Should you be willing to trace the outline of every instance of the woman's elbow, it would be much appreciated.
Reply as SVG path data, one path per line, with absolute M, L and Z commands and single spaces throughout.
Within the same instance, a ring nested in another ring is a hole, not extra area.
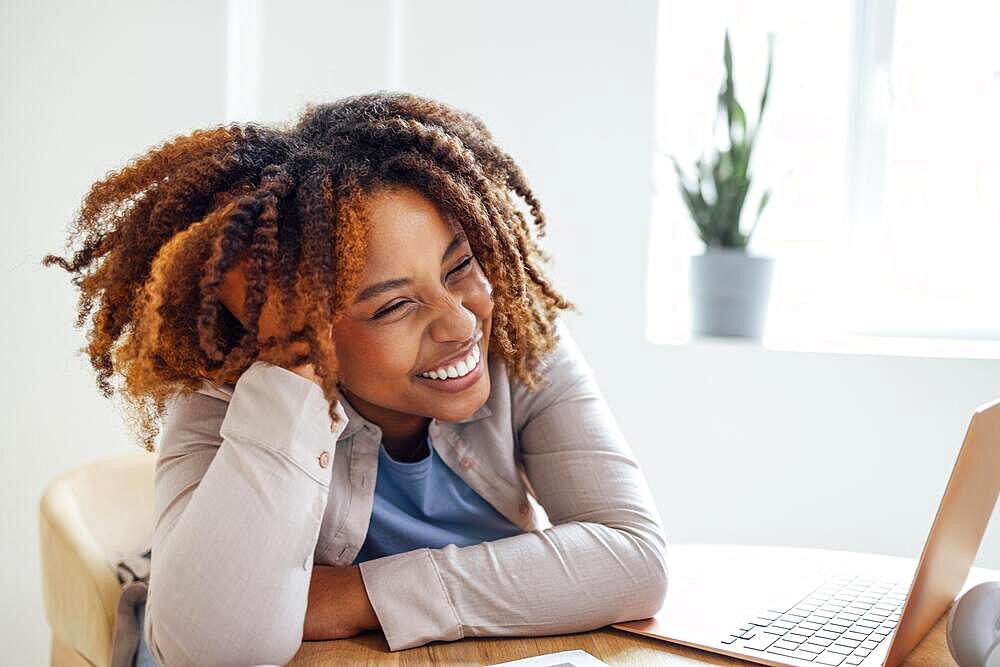
M 207 623 L 190 623 L 191 616 L 180 610 L 147 608 L 144 631 L 149 651 L 159 664 L 165 667 L 181 667 L 192 665 L 244 666 L 249 665 L 284 665 L 291 661 L 301 646 L 303 631 L 301 627 L 282 626 L 276 618 L 272 624 L 264 633 L 252 628 L 250 624 L 240 625 L 238 617 L 232 617 L 235 627 L 245 629 L 241 632 L 226 631 Z
M 669 586 L 669 570 L 666 549 L 659 545 L 653 545 L 652 550 L 652 556 L 647 555 L 646 562 L 648 566 L 646 570 L 648 575 L 644 580 L 640 589 L 640 594 L 636 597 L 640 602 L 635 613 L 635 618 L 649 618 L 653 616 L 661 609 L 665 602 Z
M 655 570 L 653 576 L 642 579 L 627 598 L 630 602 L 624 618 L 619 619 L 615 622 L 636 620 L 650 618 L 656 615 L 663 606 L 666 599 L 668 585 L 667 572 L 662 570 Z
M 647 617 L 652 617 L 662 608 L 666 600 L 669 586 L 669 569 L 664 561 L 662 567 L 655 569 L 656 575 L 653 579 L 649 587 L 650 593 L 650 597 Z

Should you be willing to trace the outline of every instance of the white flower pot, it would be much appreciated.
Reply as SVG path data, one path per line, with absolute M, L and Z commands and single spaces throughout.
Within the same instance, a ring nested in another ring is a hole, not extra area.
M 701 255 L 691 257 L 690 266 L 691 328 L 694 335 L 727 336 L 760 339 L 763 335 L 770 292 L 774 258 L 748 255 L 742 249 L 710 247 Z

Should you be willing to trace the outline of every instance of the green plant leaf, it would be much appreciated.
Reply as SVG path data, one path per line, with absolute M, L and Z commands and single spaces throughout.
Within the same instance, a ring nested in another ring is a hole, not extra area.
M 771 190 L 767 189 L 762 195 L 758 205 L 754 222 L 746 236 L 748 242 L 753 234 L 759 221 L 761 214 L 768 203 L 770 199 Z
M 727 117 L 730 143 L 745 140 L 747 127 L 746 114 L 736 98 L 733 71 L 733 57 L 728 28 L 725 32 L 724 47 L 724 63 L 726 75 L 720 93 L 720 107 L 724 108 Z
M 768 61 L 765 80 L 761 96 L 757 120 L 752 135 L 750 142 L 752 145 L 756 139 L 767 103 L 772 78 L 773 60 L 775 37 L 774 33 L 768 33 Z

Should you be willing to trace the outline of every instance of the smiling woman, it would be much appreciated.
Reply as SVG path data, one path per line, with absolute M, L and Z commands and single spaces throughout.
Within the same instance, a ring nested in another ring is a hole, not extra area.
M 81 290 L 78 325 L 82 326 L 98 301 L 87 348 L 101 391 L 112 396 L 111 376 L 122 376 L 121 395 L 138 414 L 143 444 L 150 450 L 163 422 L 157 461 L 149 589 L 139 654 L 166 665 L 287 663 L 305 640 L 345 637 L 380 628 L 391 651 L 468 636 L 516 636 L 575 632 L 652 615 L 661 605 L 667 588 L 666 539 L 646 482 L 560 312 L 575 307 L 550 284 L 540 266 L 549 259 L 538 244 L 546 219 L 523 174 L 476 116 L 425 97 L 384 91 L 311 106 L 286 130 L 251 124 L 203 129 L 159 146 L 91 187 L 70 238 L 79 244 L 72 258 L 45 257 L 71 272 Z M 526 203 L 533 226 L 517 204 Z

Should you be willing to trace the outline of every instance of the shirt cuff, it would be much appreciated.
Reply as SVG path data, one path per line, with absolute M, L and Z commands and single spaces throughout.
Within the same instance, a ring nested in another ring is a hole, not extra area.
M 464 638 L 462 626 L 428 548 L 423 548 L 361 562 L 359 566 L 368 596 L 391 651 L 418 647 L 435 640 L 454 641 Z
M 282 454 L 319 483 L 328 486 L 331 478 L 333 456 L 339 433 L 334 433 L 329 415 L 329 404 L 318 384 L 283 367 L 258 360 L 242 373 L 235 385 L 220 431 L 222 437 L 236 441 L 249 441 Z

